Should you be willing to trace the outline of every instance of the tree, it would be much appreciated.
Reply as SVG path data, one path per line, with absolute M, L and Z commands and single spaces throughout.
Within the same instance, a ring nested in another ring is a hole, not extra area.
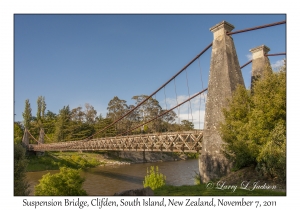
M 35 186 L 35 195 L 46 196 L 82 196 L 87 195 L 86 190 L 82 189 L 82 185 L 85 179 L 80 176 L 80 170 L 70 169 L 71 168 L 62 167 L 61 169 L 60 167 L 60 172 L 52 175 L 49 173 L 43 175 L 41 180 L 39 180 L 39 184 Z
M 39 126 L 42 126 L 42 122 L 44 118 L 45 114 L 46 107 L 45 98 L 46 97 L 40 96 L 39 96 L 37 100 L 37 108 L 36 121 L 37 121 Z
M 80 122 L 84 122 L 85 117 L 85 113 L 82 111 L 82 107 L 80 106 L 71 110 L 71 120 L 73 121 Z
M 251 93 L 242 86 L 240 84 L 236 89 L 230 102 L 228 108 L 223 110 L 224 118 L 224 122 L 221 126 L 221 135 L 223 140 L 227 143 L 225 147 L 226 155 L 230 160 L 234 161 L 235 169 L 239 169 L 243 167 L 251 165 L 256 163 L 256 157 L 258 154 L 258 145 L 254 141 L 249 138 L 249 129 L 250 110 L 252 109 L 253 105 L 251 101 Z
M 17 144 L 21 144 L 24 133 L 24 129 L 23 129 L 21 124 L 18 122 L 14 122 L 14 143 Z
M 88 103 L 86 103 L 85 106 L 85 122 L 89 124 L 94 124 L 95 122 L 95 120 L 97 116 L 97 112 L 94 108 L 93 106 Z
M 25 102 L 25 108 L 23 113 L 22 114 L 23 118 L 23 122 L 24 126 L 26 129 L 30 129 L 30 125 L 32 118 L 30 103 L 29 104 L 29 99 L 26 99 Z
M 176 131 L 172 128 L 174 128 L 174 125 L 173 124 L 177 116 L 175 112 L 173 111 L 171 111 L 161 117 L 162 119 L 162 123 L 161 121 L 162 127 L 161 131 L 168 131 L 166 132 L 171 131 Z M 161 110 L 161 113 L 165 112 L 167 110 Z
M 41 117 L 42 107 L 42 98 L 43 100 L 42 96 L 39 96 L 37 100 L 37 114 L 36 115 L 37 121 L 41 121 Z
M 142 122 L 145 122 L 159 115 L 162 111 L 162 109 L 157 100 L 151 97 L 136 110 L 138 110 L 139 118 Z M 161 125 L 161 118 L 155 120 L 148 124 L 141 127 L 141 129 L 144 133 L 147 129 L 150 132 L 154 132 L 159 130 Z M 132 99 L 136 101 L 136 105 L 137 105 L 147 98 L 149 96 L 145 95 L 136 95 L 138 96 L 133 96 Z
M 59 109 L 59 113 L 55 127 L 55 131 L 54 136 L 55 141 L 59 141 L 68 140 L 69 138 L 70 131 L 69 129 L 71 114 L 69 107 L 70 106 L 64 106 L 60 111 Z
M 107 117 L 108 118 L 112 119 L 114 121 L 121 117 L 122 116 L 128 111 L 128 107 L 125 100 L 121 100 L 116 96 L 111 100 L 109 101 L 107 109 L 108 110 Z M 118 122 L 115 126 L 116 129 L 118 133 L 122 133 L 122 132 L 126 131 L 126 119 L 121 120 L 123 121 Z
M 265 174 L 285 180 L 286 158 L 286 72 L 284 67 L 278 72 L 274 72 L 270 71 L 270 67 L 267 67 L 262 77 L 255 81 L 252 92 L 240 86 L 236 90 L 232 98 L 229 102 L 229 106 L 223 112 L 225 120 L 221 123 L 220 130 L 222 138 L 226 143 L 224 147 L 224 151 L 228 158 L 234 161 L 236 169 L 255 164 L 258 170 Z
M 26 173 L 27 161 L 25 157 L 25 149 L 19 144 L 14 144 L 14 195 L 17 196 L 24 196 L 29 195 L 29 185 L 27 181 L 26 180 Z
M 181 122 L 181 126 L 184 131 L 189 131 L 194 129 L 194 124 L 191 122 L 187 120 L 182 120 Z
M 94 125 L 96 121 L 96 110 L 94 110 L 94 107 L 88 104 L 85 104 L 86 110 L 82 112 L 82 107 L 78 107 L 71 110 L 70 117 L 69 129 L 70 133 L 70 139 L 75 140 L 83 139 L 93 134 L 95 129 L 94 130 Z
M 46 109 L 45 97 L 42 97 L 41 111 L 41 115 L 42 119 L 44 118 Z
M 47 112 L 44 116 L 44 121 L 43 123 L 44 131 L 46 134 L 48 138 L 45 138 L 45 142 L 49 143 L 49 139 L 52 140 L 53 140 L 53 135 L 54 137 L 55 130 L 57 119 L 58 118 L 56 114 L 48 110 L 47 111 Z
M 95 125 L 95 130 L 101 130 L 109 125 L 113 122 L 111 118 L 102 118 L 102 116 L 100 116 L 97 121 Z M 111 127 L 109 128 L 104 131 L 100 133 L 98 133 L 94 136 L 98 138 L 105 137 L 109 137 L 114 136 L 116 135 L 116 131 L 115 127 Z

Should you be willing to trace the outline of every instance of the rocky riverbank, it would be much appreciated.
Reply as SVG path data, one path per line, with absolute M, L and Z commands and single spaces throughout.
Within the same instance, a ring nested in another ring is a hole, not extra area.
M 189 158 L 186 154 L 171 153 L 155 152 L 145 152 L 143 155 L 143 152 L 138 152 L 132 151 L 134 152 L 122 151 L 112 151 L 101 154 L 99 154 L 98 159 L 100 161 L 106 164 L 112 165 L 121 164 L 132 164 L 136 163 L 153 162 L 161 162 L 170 161 L 185 160 Z

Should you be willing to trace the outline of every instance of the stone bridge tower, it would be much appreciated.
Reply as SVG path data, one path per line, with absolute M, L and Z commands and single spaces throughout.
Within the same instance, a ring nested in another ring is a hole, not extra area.
M 250 51 L 252 54 L 252 64 L 251 83 L 251 90 L 252 90 L 254 82 L 260 77 L 263 76 L 264 72 L 264 70 L 272 70 L 265 67 L 270 66 L 270 62 L 268 57 L 266 56 L 265 56 L 270 50 L 271 49 L 264 45 L 262 45 L 255 48 L 250 49 Z
M 230 172 L 232 165 L 225 157 L 222 152 L 222 148 L 223 142 L 218 131 L 219 123 L 223 121 L 224 117 L 221 110 L 227 105 L 227 99 L 231 97 L 238 84 L 244 85 L 244 82 L 240 68 L 233 40 L 231 36 L 226 33 L 231 32 L 235 27 L 228 22 L 224 21 L 210 28 L 210 30 L 213 34 L 213 41 L 210 68 L 208 88 L 204 125 L 204 133 L 202 145 L 202 152 L 199 158 L 199 169 L 201 182 L 205 183 L 211 180 L 220 178 Z

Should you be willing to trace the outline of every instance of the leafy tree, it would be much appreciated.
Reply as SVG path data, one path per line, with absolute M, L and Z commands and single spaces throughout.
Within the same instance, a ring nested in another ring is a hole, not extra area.
M 37 100 L 37 114 L 36 115 L 37 121 L 41 120 L 41 116 L 42 104 L 42 96 L 39 96 Z
M 45 143 L 49 143 L 49 140 L 51 140 L 53 141 L 57 119 L 57 115 L 54 113 L 48 110 L 47 109 L 47 113 L 44 115 L 43 128 L 44 126 L 44 131 L 46 134 L 48 138 L 45 138 Z
M 274 72 L 270 71 L 270 67 L 267 67 L 262 77 L 255 81 L 251 92 L 240 86 L 236 90 L 232 98 L 229 102 L 228 108 L 223 110 L 225 120 L 220 127 L 220 131 L 222 138 L 226 143 L 224 147 L 224 151 L 228 158 L 234 161 L 236 169 L 253 164 L 255 164 L 260 171 L 268 175 L 282 179 L 285 179 L 286 159 L 286 72 L 284 67 L 278 72 Z
M 35 195 L 46 196 L 82 196 L 87 195 L 86 190 L 82 189 L 82 185 L 85 179 L 80 176 L 80 171 L 78 170 L 62 167 L 61 169 L 60 167 L 60 172 L 52 175 L 50 175 L 50 173 L 45 174 L 39 182 L 39 184 L 35 186 Z
M 162 109 L 157 100 L 151 97 L 143 104 L 137 109 L 137 113 L 138 111 L 140 121 L 145 122 L 159 115 L 162 111 Z M 158 130 L 160 128 L 161 124 L 161 120 L 160 118 L 156 120 L 155 120 L 148 124 L 143 126 L 141 129 L 143 132 L 147 130 L 150 132 L 154 132 Z M 145 95 L 136 95 L 138 96 L 133 96 L 132 99 L 136 101 L 136 105 L 137 105 L 147 98 L 149 96 Z
M 42 97 L 41 110 L 41 114 L 42 120 L 44 118 L 46 109 L 45 97 Z
M 82 112 L 82 107 L 78 107 L 71 110 L 69 128 L 70 134 L 69 138 L 72 140 L 76 140 L 83 139 L 87 137 L 92 135 L 94 133 L 95 129 L 94 125 L 96 121 L 96 113 L 97 113 L 94 109 L 94 107 L 88 104 L 86 104 L 86 110 Z
M 112 119 L 108 118 L 102 118 L 102 115 L 100 118 L 99 116 L 95 125 L 95 130 L 97 131 L 101 130 L 109 125 L 113 122 Z M 114 136 L 116 135 L 116 131 L 115 127 L 111 127 L 107 129 L 103 132 L 97 134 L 94 136 L 100 138 L 103 137 L 107 137 Z
M 23 129 L 21 124 L 18 122 L 14 122 L 14 143 L 17 144 L 21 144 L 24 133 L 24 129 Z
M 85 106 L 85 122 L 89 124 L 94 124 L 97 116 L 97 112 L 94 108 L 93 106 L 88 103 L 86 103 Z
M 140 122 L 138 110 L 134 109 L 136 110 L 133 111 L 128 115 L 126 121 L 127 119 L 126 124 L 126 130 L 130 130 L 133 127 L 137 125 L 138 125 L 139 121 Z M 132 110 L 135 106 L 133 105 L 129 105 L 128 107 L 128 111 Z
M 45 99 L 43 96 L 39 96 L 37 100 L 37 112 L 36 117 L 37 125 L 40 129 L 42 127 L 43 121 L 44 119 L 46 106 Z
M 252 106 L 251 99 L 250 91 L 248 91 L 242 86 L 238 86 L 227 109 L 222 110 L 225 118 L 224 122 L 221 126 L 221 135 L 223 140 L 227 143 L 225 151 L 227 157 L 235 162 L 235 168 L 237 169 L 256 163 L 256 157 L 258 154 L 258 145 L 253 141 L 249 137 L 248 129 L 252 129 L 249 127 L 250 111 Z
M 83 110 L 82 112 L 82 107 L 80 106 L 71 110 L 71 120 L 73 121 L 80 122 L 84 122 L 85 116 L 85 114 Z
M 55 131 L 54 136 L 55 141 L 59 141 L 68 140 L 69 138 L 70 131 L 69 129 L 71 114 L 69 107 L 70 106 L 64 106 L 63 109 L 59 110 L 59 113 L 55 127 Z
M 144 180 L 143 183 L 144 188 L 149 187 L 153 190 L 155 190 L 155 189 L 165 185 L 166 183 L 166 176 L 159 172 L 159 169 L 157 165 L 156 168 L 154 166 L 150 166 L 150 172 L 147 167 L 147 175 L 146 175 Z
M 23 113 L 22 114 L 23 118 L 23 122 L 24 126 L 26 129 L 30 129 L 30 123 L 32 119 L 31 109 L 29 101 L 29 99 L 26 99 L 25 102 L 25 108 Z
M 261 171 L 274 177 L 277 177 L 281 179 L 285 179 L 286 161 L 286 71 L 284 65 L 279 72 L 273 73 L 267 70 L 267 75 L 261 80 L 256 82 L 254 86 L 252 99 L 254 106 L 250 116 L 249 124 L 252 128 L 249 132 L 249 137 L 259 145 L 259 153 L 256 159 Z
M 25 157 L 25 149 L 19 144 L 14 144 L 14 195 L 17 196 L 24 196 L 29 195 L 29 185 L 27 181 L 26 180 L 26 173 L 27 161 Z
M 182 130 L 187 131 L 193 130 L 194 128 L 194 124 L 191 122 L 187 120 L 182 120 L 181 122 L 181 126 Z
M 114 121 L 121 117 L 122 116 L 128 111 L 128 107 L 125 100 L 121 100 L 116 96 L 111 100 L 109 101 L 107 109 L 108 110 L 107 117 L 107 118 L 111 118 Z M 123 120 L 117 123 L 116 123 L 115 127 L 118 133 L 120 133 L 126 131 L 126 127 L 127 119 L 123 119 Z

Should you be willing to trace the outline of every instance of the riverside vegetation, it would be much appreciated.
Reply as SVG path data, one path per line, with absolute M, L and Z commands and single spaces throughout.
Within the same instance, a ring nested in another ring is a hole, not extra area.
M 38 156 L 32 155 L 28 156 L 28 160 L 29 164 L 28 163 L 27 171 L 31 172 L 36 171 L 53 170 L 57 170 L 61 167 L 67 167 L 75 169 L 85 169 L 98 166 L 99 165 L 104 164 L 104 162 L 102 162 L 97 158 L 99 154 L 95 153 L 90 153 L 68 152 L 44 152 L 46 153 L 42 156 Z

